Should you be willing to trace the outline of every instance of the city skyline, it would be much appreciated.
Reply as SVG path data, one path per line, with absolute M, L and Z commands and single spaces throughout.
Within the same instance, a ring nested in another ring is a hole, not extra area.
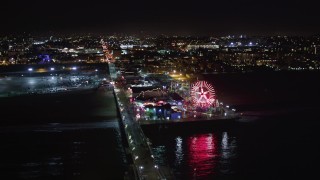
M 320 24 L 317 20 L 315 3 L 310 0 L 303 1 L 299 0 L 291 1 L 286 0 L 279 2 L 274 0 L 259 2 L 248 0 L 220 2 L 213 2 L 206 0 L 196 2 L 174 1 L 160 1 L 156 2 L 144 1 L 133 2 L 129 1 L 121 1 L 111 2 L 94 0 L 87 3 L 71 1 L 56 1 L 48 3 L 44 3 L 36 0 L 31 2 L 19 2 L 16 0 L 4 3 L 3 9 L 0 13 L 1 20 L 4 25 L 0 32 L 5 33 L 27 32 L 40 33 L 49 31 L 62 32 L 87 32 L 118 33 L 137 33 L 143 31 L 156 34 L 164 33 L 168 34 L 213 35 L 219 36 L 231 34 L 266 35 L 305 35 L 318 34 L 320 28 Z
M 178 179 L 251 180 L 288 179 L 292 178 L 309 179 L 319 176 L 318 169 L 320 143 L 319 138 L 320 100 L 320 51 L 320 22 L 317 18 L 317 5 L 311 0 L 271 0 L 267 1 L 237 0 L 159 1 L 105 1 L 94 0 L 88 1 L 46 1 L 34 0 L 21 2 L 11 0 L 0 4 L 0 107 L 1 111 L 0 130 L 1 147 L 0 154 L 0 180 L 77 179 L 118 179 L 135 180 L 164 179 L 171 180 Z

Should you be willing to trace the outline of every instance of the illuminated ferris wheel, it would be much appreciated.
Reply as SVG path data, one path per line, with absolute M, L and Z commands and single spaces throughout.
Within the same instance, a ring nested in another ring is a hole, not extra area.
M 194 104 L 198 107 L 208 107 L 214 104 L 215 100 L 216 100 L 214 88 L 209 84 L 205 81 L 198 81 L 192 85 L 191 90 L 191 97 Z

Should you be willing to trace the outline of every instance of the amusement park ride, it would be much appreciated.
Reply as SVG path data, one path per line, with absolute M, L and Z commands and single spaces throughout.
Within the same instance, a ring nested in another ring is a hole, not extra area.
M 197 81 L 189 86 L 189 88 L 174 92 L 180 92 L 179 94 L 181 95 L 182 101 L 177 98 L 175 99 L 171 97 L 172 93 L 164 91 L 159 88 L 151 90 L 146 91 L 142 91 L 134 100 L 129 102 L 134 103 L 134 107 L 137 119 L 147 120 L 149 119 L 158 120 L 167 119 L 174 120 L 179 119 L 202 118 L 210 118 L 213 116 L 217 117 L 224 114 L 226 111 L 220 106 L 213 87 L 211 84 L 205 81 Z M 167 107 L 171 107 L 171 110 L 167 109 Z M 181 92 L 183 91 L 190 91 L 188 92 Z
M 218 102 L 215 91 L 212 85 L 205 81 L 196 81 L 189 86 L 190 88 L 184 90 L 190 93 L 184 93 L 180 91 L 174 91 L 176 92 L 180 92 L 180 94 L 187 94 L 187 96 L 181 96 L 184 100 L 180 104 L 169 99 L 168 97 L 167 100 L 158 100 L 170 94 L 164 91 L 159 89 L 151 90 L 153 92 L 163 92 L 165 95 L 158 96 L 152 100 L 148 98 L 149 100 L 145 101 L 135 102 L 136 103 L 134 107 L 136 115 L 137 120 L 142 124 L 162 123 L 177 122 L 183 122 L 215 120 L 219 120 L 236 119 L 240 117 L 235 111 L 235 109 L 229 109 L 229 106 L 223 107 L 223 104 Z M 168 103 L 171 110 L 166 109 Z
M 191 85 L 191 96 L 193 104 L 197 107 L 206 108 L 210 107 L 211 106 L 217 106 L 217 104 L 218 100 L 217 100 L 215 95 L 215 91 L 211 84 L 210 84 L 205 81 L 198 81 Z

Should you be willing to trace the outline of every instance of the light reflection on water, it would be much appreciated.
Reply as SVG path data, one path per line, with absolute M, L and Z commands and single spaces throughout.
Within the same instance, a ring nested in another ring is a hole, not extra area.
M 212 173 L 216 172 L 212 170 L 216 168 L 218 154 L 216 146 L 216 139 L 214 135 L 210 133 L 208 134 L 201 134 L 189 137 L 187 141 L 187 142 L 189 149 L 187 159 L 188 165 L 190 169 L 188 172 L 193 172 L 193 176 L 200 177 L 206 177 Z
M 236 158 L 237 153 L 236 152 L 237 145 L 236 143 L 236 139 L 233 137 L 229 137 L 227 132 L 223 132 L 222 135 L 221 147 L 221 151 L 220 166 L 220 172 L 223 174 L 232 174 L 233 172 L 233 170 L 229 167 L 232 166 L 231 161 L 232 163 L 232 159 Z
M 175 166 L 179 166 L 181 163 L 183 159 L 183 155 L 182 142 L 183 141 L 181 137 L 179 136 L 175 139 L 176 141 L 176 152 L 175 150 L 176 157 L 175 162 Z
M 107 122 L 101 122 L 70 124 L 64 124 L 56 123 L 43 125 L 0 127 L 0 138 L 2 145 L 0 151 L 0 180 L 4 179 L 8 180 L 13 179 L 118 179 L 123 178 L 123 174 L 126 164 L 126 157 L 122 145 L 120 130 L 116 121 L 111 121 Z M 111 174 L 109 169 L 113 169 Z
M 203 133 L 180 136 L 173 136 L 172 139 L 167 139 L 159 143 L 153 144 L 153 152 L 156 158 L 155 159 L 158 164 L 169 164 L 173 170 L 178 179 L 210 179 L 216 177 L 235 173 L 232 167 L 234 160 L 237 156 L 237 143 L 236 138 L 232 136 L 227 132 L 223 132 L 219 133 Z

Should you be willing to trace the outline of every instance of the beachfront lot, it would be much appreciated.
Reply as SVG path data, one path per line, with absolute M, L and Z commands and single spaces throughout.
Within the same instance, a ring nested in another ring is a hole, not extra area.
M 10 77 L 10 76 L 0 78 L 0 96 L 4 97 L 6 96 L 10 96 L 26 94 L 38 94 L 51 93 L 71 90 L 82 89 L 93 88 L 97 86 L 101 80 L 101 76 L 76 75 L 57 74 L 57 75 L 36 76 L 32 77 L 14 76 Z

